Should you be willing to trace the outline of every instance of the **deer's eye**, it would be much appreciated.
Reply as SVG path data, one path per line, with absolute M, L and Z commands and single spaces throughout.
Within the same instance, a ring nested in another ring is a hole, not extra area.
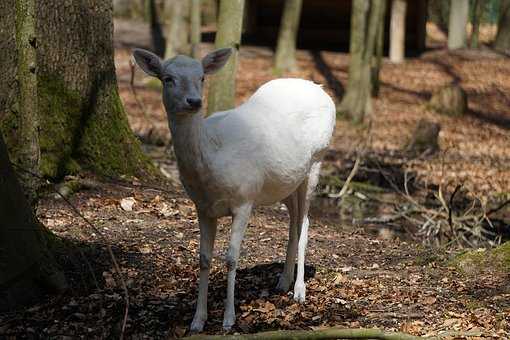
M 174 84 L 175 82 L 174 78 L 169 76 L 167 76 L 163 78 L 163 82 L 169 84 Z
M 201 82 L 203 83 L 205 79 L 204 75 L 203 77 L 202 75 Z

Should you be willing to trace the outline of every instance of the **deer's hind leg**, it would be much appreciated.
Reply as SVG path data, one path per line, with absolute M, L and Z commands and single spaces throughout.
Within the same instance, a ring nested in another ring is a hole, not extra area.
M 309 175 L 298 188 L 297 192 L 298 194 L 298 233 L 299 237 L 298 250 L 298 260 L 296 281 L 294 287 L 294 299 L 299 302 L 304 302 L 306 289 L 305 290 L 304 274 L 305 253 L 308 241 L 308 229 L 309 225 L 308 212 L 311 200 L 318 182 L 321 164 L 320 162 L 317 162 L 312 165 Z
M 289 215 L 290 220 L 289 227 L 289 239 L 287 247 L 287 252 L 286 259 L 283 271 L 280 277 L 276 289 L 285 292 L 289 290 L 290 286 L 294 281 L 294 273 L 298 242 L 298 194 L 296 190 L 282 202 L 286 205 Z

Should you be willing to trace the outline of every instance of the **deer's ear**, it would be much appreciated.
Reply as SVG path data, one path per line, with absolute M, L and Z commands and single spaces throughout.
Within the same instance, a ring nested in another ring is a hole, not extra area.
M 161 78 L 162 70 L 162 65 L 161 60 L 158 56 L 151 52 L 146 50 L 137 48 L 133 52 L 133 56 L 136 62 L 141 69 L 147 74 L 154 77 Z
M 228 60 L 232 53 L 232 48 L 223 48 L 214 51 L 208 54 L 202 59 L 202 63 L 204 74 L 214 74 L 226 64 Z

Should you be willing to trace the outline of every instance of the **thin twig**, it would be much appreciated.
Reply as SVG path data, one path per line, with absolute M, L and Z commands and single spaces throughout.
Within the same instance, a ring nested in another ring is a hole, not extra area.
M 148 116 L 147 111 L 145 106 L 139 98 L 136 89 L 134 85 L 135 72 L 136 68 L 136 64 L 133 60 L 132 57 L 129 61 L 130 68 L 131 72 L 130 81 L 130 87 L 133 94 L 135 100 L 140 111 L 143 115 L 146 120 L 150 123 L 151 127 L 151 129 L 153 129 L 153 125 L 151 121 Z

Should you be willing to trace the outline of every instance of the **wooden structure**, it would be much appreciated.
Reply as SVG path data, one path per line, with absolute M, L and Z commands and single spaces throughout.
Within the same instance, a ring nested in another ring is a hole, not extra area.
M 351 0 L 303 0 L 303 6 L 298 37 L 298 46 L 304 48 L 317 48 L 329 50 L 335 50 L 348 48 L 350 34 Z M 245 32 L 248 39 L 256 43 L 275 46 L 283 8 L 284 0 L 247 0 L 245 18 Z M 408 0 L 406 22 L 406 50 L 421 51 L 425 48 L 427 11 L 427 0 Z M 386 19 L 386 31 L 385 40 L 389 42 L 389 27 L 390 11 L 388 9 Z M 388 5 L 390 10 L 391 0 Z

